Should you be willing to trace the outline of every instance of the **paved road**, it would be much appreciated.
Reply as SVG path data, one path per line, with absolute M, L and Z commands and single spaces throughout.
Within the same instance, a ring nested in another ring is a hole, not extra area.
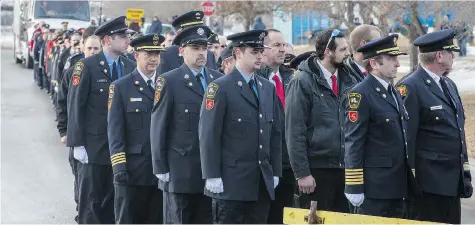
M 12 51 L 2 49 L 1 56 L 1 164 L 1 223 L 28 223 L 32 224 L 39 223 L 74 223 L 75 207 L 73 199 L 73 178 L 68 161 L 68 149 L 59 142 L 59 137 L 54 119 L 54 112 L 51 106 L 49 96 L 43 91 L 39 90 L 33 82 L 32 70 L 25 69 L 13 62 Z
M 60 142 L 54 119 L 54 113 L 47 94 L 37 88 L 32 79 L 32 71 L 15 64 L 12 59 L 12 50 L 2 50 L 1 55 L 1 178 L 1 223 L 48 223 L 55 224 L 74 223 L 75 208 L 72 189 L 73 179 L 67 158 L 68 150 Z M 462 222 L 467 223 L 475 223 L 475 197 L 468 200 L 463 200 L 462 211 Z M 475 168 L 472 166 L 472 174 L 475 175 Z

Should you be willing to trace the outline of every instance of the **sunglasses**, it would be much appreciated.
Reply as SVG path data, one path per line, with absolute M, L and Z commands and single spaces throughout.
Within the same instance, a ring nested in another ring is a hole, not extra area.
M 337 29 L 334 29 L 331 34 L 331 36 L 328 41 L 325 49 L 328 49 L 330 42 L 331 44 L 332 39 L 333 39 L 338 36 L 341 32 Z

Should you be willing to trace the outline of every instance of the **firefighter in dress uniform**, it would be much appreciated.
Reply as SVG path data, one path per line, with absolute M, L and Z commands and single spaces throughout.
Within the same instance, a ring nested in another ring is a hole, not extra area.
M 137 64 L 137 68 L 131 73 L 111 84 L 109 88 L 108 117 L 108 129 L 109 147 L 113 173 L 118 178 L 114 180 L 115 197 L 114 201 L 115 207 L 115 224 L 155 224 L 162 223 L 162 212 L 163 202 L 162 191 L 157 188 L 158 180 L 152 173 L 152 160 L 150 142 L 150 124 L 155 90 L 156 70 L 160 62 L 160 52 L 165 51 L 161 45 L 165 38 L 157 33 L 136 38 L 130 44 L 133 48 Z
M 264 47 L 263 39 L 268 33 L 264 30 L 254 30 L 228 36 L 227 39 L 232 41 L 234 47 L 233 54 L 236 59 L 236 65 L 233 71 L 229 74 L 220 78 L 208 85 L 205 98 L 202 105 L 199 127 L 199 136 L 203 177 L 206 181 L 205 186 L 205 194 L 213 199 L 213 223 L 219 223 L 247 224 L 254 223 L 266 224 L 271 200 L 275 199 L 275 189 L 282 174 L 282 140 L 283 136 L 281 122 L 283 118 L 274 85 L 266 79 L 254 74 L 261 67 Z
M 369 73 L 362 82 L 356 85 L 347 96 L 345 120 L 345 194 L 352 205 L 356 206 L 356 213 L 368 215 L 399 218 L 403 216 L 403 198 L 408 197 L 414 187 L 414 178 L 410 168 L 413 168 L 407 158 L 411 151 L 407 143 L 407 130 L 409 117 L 402 102 L 402 98 L 392 85 L 392 81 L 397 75 L 397 70 L 399 66 L 398 55 L 403 55 L 396 43 L 399 35 L 391 35 L 383 38 L 376 39 L 357 49 L 363 55 L 365 68 Z
M 420 64 L 414 72 L 408 76 L 398 85 L 398 90 L 403 97 L 410 117 L 408 134 L 409 143 L 416 153 L 411 156 L 415 162 L 415 172 L 416 178 L 423 195 L 415 198 L 414 211 L 410 213 L 410 218 L 420 220 L 456 224 L 461 223 L 461 207 L 460 198 L 467 198 L 471 197 L 473 190 L 467 152 L 465 133 L 465 113 L 460 95 L 454 82 L 448 76 L 452 68 L 454 53 L 460 50 L 453 42 L 455 34 L 450 28 L 420 36 L 413 42 L 419 49 Z

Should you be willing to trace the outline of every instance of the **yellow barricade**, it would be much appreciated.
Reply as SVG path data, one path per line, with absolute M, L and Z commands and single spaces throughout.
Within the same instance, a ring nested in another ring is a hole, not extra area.
M 342 213 L 325 211 L 321 211 L 317 210 L 317 216 L 321 218 L 323 224 L 436 224 L 436 223 L 421 221 L 410 220 L 393 218 L 389 218 L 363 215 Z M 308 224 L 307 215 L 308 217 L 310 209 L 290 208 L 286 207 L 284 210 L 284 224 Z

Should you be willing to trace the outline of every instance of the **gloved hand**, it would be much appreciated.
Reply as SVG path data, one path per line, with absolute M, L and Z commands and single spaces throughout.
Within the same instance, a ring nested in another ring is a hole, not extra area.
M 472 196 L 473 192 L 473 187 L 471 183 L 471 180 L 468 178 L 464 178 L 463 180 L 464 186 L 464 190 L 460 197 L 463 198 L 470 198 Z
M 355 206 L 358 207 L 363 203 L 364 199 L 365 198 L 364 193 L 358 194 L 349 194 L 345 193 L 346 198 Z
M 77 146 L 79 147 L 74 147 L 73 154 L 74 158 L 83 164 L 87 164 L 88 163 L 88 159 L 87 152 L 84 146 Z
M 273 178 L 274 182 L 274 188 L 276 188 L 278 186 L 279 182 L 279 177 L 275 176 L 273 177 L 274 179 Z
M 165 173 L 167 174 L 155 174 L 157 178 L 163 182 L 169 182 L 169 173 Z
M 125 169 L 124 171 L 120 171 L 114 174 L 114 184 L 119 185 L 126 185 L 128 182 L 128 173 Z
M 221 178 L 209 178 L 211 179 L 206 179 L 205 185 L 206 189 L 207 189 L 211 192 L 216 194 L 224 192 L 223 183 L 223 182 Z

